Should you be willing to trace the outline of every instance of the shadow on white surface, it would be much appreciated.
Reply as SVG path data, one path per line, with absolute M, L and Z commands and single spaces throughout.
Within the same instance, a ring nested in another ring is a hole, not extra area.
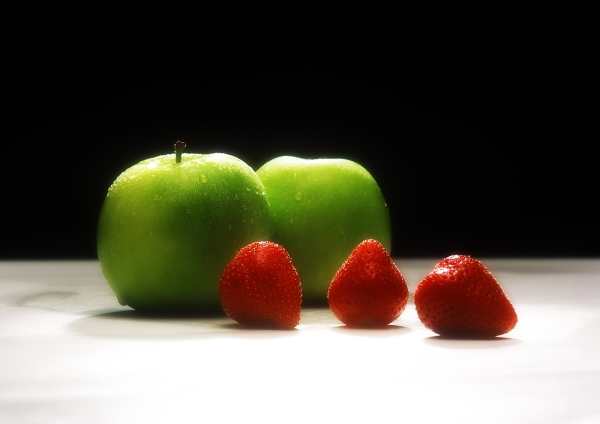
M 85 316 L 75 320 L 68 324 L 68 330 L 84 335 L 113 338 L 165 340 L 197 338 L 196 339 L 219 337 L 223 336 L 241 338 L 278 338 L 291 336 L 299 330 L 284 330 L 265 328 L 250 328 L 239 324 L 224 314 L 218 314 L 207 316 L 161 316 L 141 314 L 133 310 L 129 309 Z
M 358 328 L 347 326 L 343 324 L 333 328 L 333 330 L 342 334 L 367 338 L 376 338 L 395 337 L 407 334 L 411 332 L 410 328 L 394 324 L 390 324 L 386 326 L 377 328 Z
M 482 339 L 470 338 L 455 338 L 439 336 L 433 336 L 423 339 L 426 344 L 442 348 L 461 349 L 485 349 L 498 348 L 512 346 L 522 343 L 522 340 L 508 337 L 501 337 L 503 336 Z

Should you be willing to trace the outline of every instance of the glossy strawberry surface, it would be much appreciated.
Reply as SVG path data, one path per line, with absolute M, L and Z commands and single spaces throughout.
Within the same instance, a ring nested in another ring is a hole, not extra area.
M 219 293 L 223 309 L 227 315 L 239 323 L 247 326 L 276 327 L 286 329 L 292 329 L 298 325 L 301 313 L 302 291 L 300 278 L 287 251 L 281 246 L 275 243 L 266 241 L 252 243 L 242 248 L 226 267 L 220 279 L 219 286 Z
M 486 337 L 492 337 L 508 333 L 516 326 L 518 319 L 514 308 L 495 278 L 482 262 L 465 255 L 452 255 L 439 262 L 434 268 L 418 285 L 414 294 L 414 301 L 418 316 L 424 326 L 443 336 Z
M 369 239 L 360 243 L 353 251 L 337 272 L 332 280 L 328 292 L 328 300 L 330 308 L 336 317 L 348 326 L 363 327 L 376 327 L 388 325 L 399 317 L 406 307 L 409 293 L 406 281 L 382 244 L 375 240 Z

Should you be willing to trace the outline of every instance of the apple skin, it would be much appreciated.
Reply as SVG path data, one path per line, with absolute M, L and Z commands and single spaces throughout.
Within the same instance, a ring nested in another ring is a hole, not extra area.
M 287 249 L 301 278 L 303 293 L 303 305 L 327 305 L 327 289 L 336 272 L 357 245 L 368 238 L 378 240 L 390 253 L 392 236 L 390 217 L 388 207 L 380 188 L 370 173 L 356 162 L 345 159 L 307 159 L 290 156 L 281 156 L 267 162 L 256 171 L 264 185 L 270 202 L 273 231 L 272 240 Z
M 97 229 L 97 252 L 104 276 L 121 304 L 129 306 L 138 311 L 154 313 L 205 313 L 222 312 L 218 291 L 219 277 L 228 263 L 242 247 L 252 242 L 270 239 L 271 233 L 269 204 L 264 187 L 254 170 L 239 158 L 221 153 L 207 154 L 183 154 L 178 164 L 174 153 L 145 160 L 124 171 L 110 187 L 101 209 Z

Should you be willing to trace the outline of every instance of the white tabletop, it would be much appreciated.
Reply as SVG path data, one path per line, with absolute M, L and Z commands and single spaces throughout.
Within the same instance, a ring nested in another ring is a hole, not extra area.
M 304 309 L 300 325 L 294 331 L 242 329 L 226 316 L 209 318 L 147 318 L 119 305 L 103 278 L 97 261 L 0 262 L 0 423 L 74 423 L 189 422 L 218 423 L 247 422 L 275 423 L 424 422 L 491 423 L 600 423 L 600 260 L 507 260 L 478 258 L 492 271 L 514 305 L 520 321 L 514 330 L 494 340 L 450 340 L 439 337 L 422 326 L 411 301 L 400 318 L 386 329 L 366 330 L 348 329 L 326 309 Z M 412 291 L 438 260 L 401 260 L 396 260 Z

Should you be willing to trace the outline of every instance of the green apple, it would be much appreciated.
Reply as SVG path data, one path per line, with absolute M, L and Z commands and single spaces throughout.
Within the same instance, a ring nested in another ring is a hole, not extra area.
M 270 202 L 273 228 L 272 241 L 280 244 L 287 249 L 296 267 L 302 282 L 303 304 L 326 304 L 328 287 L 335 273 L 358 244 L 367 239 L 377 239 L 390 253 L 391 247 L 391 225 L 388 207 L 380 188 L 374 178 L 364 167 L 353 161 L 345 159 L 306 159 L 289 156 L 283 156 L 270 160 L 256 171 L 265 187 Z
M 242 247 L 252 242 L 270 239 L 271 233 L 269 204 L 264 187 L 254 170 L 240 159 L 223 153 L 203 154 L 182 154 L 184 143 L 178 141 L 175 154 L 167 154 L 142 161 L 122 172 L 109 188 L 100 212 L 97 231 L 97 252 L 104 276 L 121 304 L 146 312 L 162 312 L 203 313 L 221 310 L 218 288 L 220 275 L 228 263 Z

